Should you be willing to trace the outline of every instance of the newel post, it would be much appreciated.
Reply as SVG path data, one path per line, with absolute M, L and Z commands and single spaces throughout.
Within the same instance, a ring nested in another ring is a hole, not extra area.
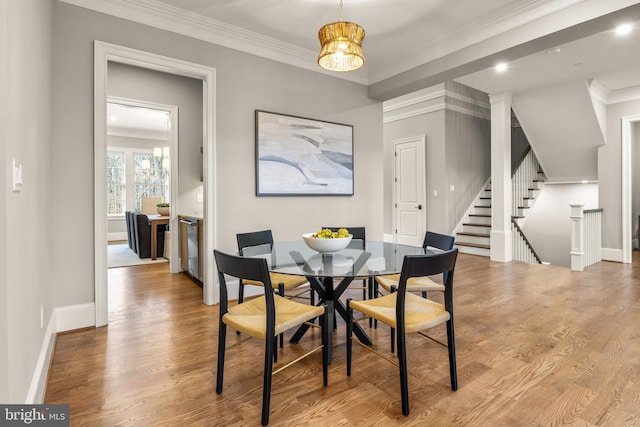
M 583 271 L 585 267 L 584 226 L 584 204 L 571 204 L 571 221 L 572 225 L 571 230 L 571 269 L 575 271 Z

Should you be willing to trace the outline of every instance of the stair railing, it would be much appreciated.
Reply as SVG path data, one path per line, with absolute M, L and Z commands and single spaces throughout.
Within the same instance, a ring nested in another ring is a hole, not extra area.
M 534 182 L 538 179 L 538 175 L 540 168 L 540 166 L 533 150 L 529 149 L 526 155 L 516 170 L 512 177 L 512 216 L 518 217 L 520 216 L 519 207 L 525 206 L 525 201 L 529 196 L 529 191 L 533 186 Z
M 515 218 L 511 217 L 512 226 L 513 248 L 513 260 L 534 264 L 536 263 L 541 264 L 542 262 L 530 243 L 519 226 Z

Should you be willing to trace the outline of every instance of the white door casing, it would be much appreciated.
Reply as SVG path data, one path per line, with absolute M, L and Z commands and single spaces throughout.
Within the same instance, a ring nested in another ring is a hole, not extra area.
M 394 233 L 396 242 L 413 246 L 422 246 L 424 235 L 426 230 L 425 181 L 425 135 L 403 139 L 394 140 L 394 186 Z
M 215 69 L 206 66 L 95 40 L 94 45 L 94 238 L 95 264 L 94 268 L 95 302 L 95 327 L 103 326 L 108 323 L 107 261 L 106 198 L 106 117 L 107 91 L 107 63 L 111 61 L 202 80 L 203 92 L 203 183 L 205 200 L 204 207 L 204 240 L 203 303 L 209 305 L 217 303 L 219 299 L 219 292 L 213 258 L 213 249 L 216 245 L 215 232 L 217 228 L 216 202 L 215 157 Z M 178 171 L 177 156 L 171 156 L 171 170 Z

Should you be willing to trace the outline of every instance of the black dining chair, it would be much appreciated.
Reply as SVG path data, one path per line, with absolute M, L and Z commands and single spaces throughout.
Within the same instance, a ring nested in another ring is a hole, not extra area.
M 407 333 L 419 332 L 446 323 L 447 343 L 449 361 L 451 389 L 455 391 L 458 387 L 455 349 L 453 295 L 453 279 L 458 250 L 454 249 L 445 252 L 420 255 L 408 255 L 404 258 L 397 291 L 377 298 L 359 301 L 347 299 L 347 375 L 351 376 L 353 342 L 361 343 L 352 336 L 355 310 L 386 324 L 397 331 L 397 363 L 391 358 L 384 358 L 399 367 L 402 410 L 403 415 L 409 415 L 408 373 L 407 359 L 406 338 Z M 411 278 L 434 275 L 444 274 L 444 305 L 419 296 L 407 291 L 407 283 Z M 363 344 L 362 346 L 381 356 L 381 353 Z
M 223 390 L 226 336 L 227 325 L 251 337 L 265 340 L 265 348 L 263 383 L 262 424 L 267 425 L 269 421 L 272 375 L 290 366 L 294 363 L 322 348 L 323 385 L 328 386 L 328 349 L 330 345 L 326 311 L 326 305 L 317 306 L 299 303 L 274 294 L 267 263 L 264 258 L 249 258 L 226 254 L 214 249 L 214 257 L 219 275 L 220 291 L 219 326 L 217 368 L 216 393 L 221 394 Z M 277 336 L 316 317 L 320 318 L 322 344 L 306 354 L 274 371 L 273 366 L 275 359 Z M 264 295 L 250 299 L 245 302 L 230 306 L 228 300 L 228 293 L 225 275 L 240 279 L 260 282 L 266 285 Z
M 271 256 L 274 241 L 271 229 L 253 232 L 241 233 L 236 234 L 238 249 L 240 255 L 245 256 L 266 255 Z M 305 289 L 304 291 L 292 296 L 287 295 L 288 291 L 307 283 L 307 279 L 303 276 L 283 274 L 272 272 L 269 274 L 272 285 L 282 297 L 298 297 L 309 290 Z M 238 295 L 238 303 L 244 302 L 244 287 L 247 285 L 264 287 L 263 282 L 247 279 L 242 279 L 239 284 Z M 283 338 L 281 335 L 280 340 L 280 347 L 283 348 Z M 313 291 L 309 289 L 312 294 L 312 306 L 313 304 Z
M 442 251 L 448 251 L 454 248 L 455 237 L 428 231 L 426 231 L 422 246 L 425 251 L 431 250 Z M 421 292 L 423 297 L 427 299 L 427 291 L 444 291 L 444 285 L 435 281 L 428 277 L 415 277 L 410 279 L 407 285 L 407 290 L 411 292 Z M 378 285 L 388 292 L 392 292 L 394 288 L 398 289 L 400 274 L 376 276 L 373 292 L 374 297 L 379 294 Z
M 323 227 L 323 229 L 329 229 L 334 232 L 337 232 L 341 228 L 347 229 L 352 236 L 352 239 L 348 247 L 366 250 L 366 228 L 360 226 L 358 227 Z M 373 294 L 373 280 L 368 276 L 363 277 L 356 277 L 356 280 L 362 280 L 363 299 L 371 298 Z

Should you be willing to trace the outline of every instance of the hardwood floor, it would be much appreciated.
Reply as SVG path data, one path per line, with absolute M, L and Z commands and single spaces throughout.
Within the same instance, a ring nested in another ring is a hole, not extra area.
M 334 356 L 326 389 L 322 385 L 321 357 L 318 352 L 273 377 L 270 425 L 279 426 L 390 426 L 540 426 L 559 425 L 592 426 L 639 426 L 640 418 L 640 260 L 635 252 L 633 265 L 601 262 L 580 273 L 552 266 L 489 262 L 488 258 L 460 254 L 454 279 L 455 319 L 459 391 L 450 391 L 446 349 L 414 333 L 408 337 L 410 416 L 402 417 L 397 367 L 355 345 L 352 377 L 345 376 L 345 324 L 340 321 L 334 335 Z M 224 393 L 215 394 L 218 307 L 202 305 L 201 289 L 181 274 L 168 274 L 168 264 L 155 264 L 109 270 L 110 326 L 70 332 L 58 335 L 44 402 L 70 404 L 71 426 L 156 425 L 189 426 L 243 426 L 260 424 L 262 381 L 262 341 L 251 339 L 227 351 Z M 279 350 L 278 367 L 319 343 L 320 333 L 306 334 L 299 344 Z M 363 326 L 381 352 L 389 349 L 389 328 L 370 329 L 365 321 Z M 433 335 L 445 340 L 444 327 L 435 329 Z M 229 333 L 227 346 L 241 339 Z M 360 290 L 352 290 L 353 298 L 361 297 Z

